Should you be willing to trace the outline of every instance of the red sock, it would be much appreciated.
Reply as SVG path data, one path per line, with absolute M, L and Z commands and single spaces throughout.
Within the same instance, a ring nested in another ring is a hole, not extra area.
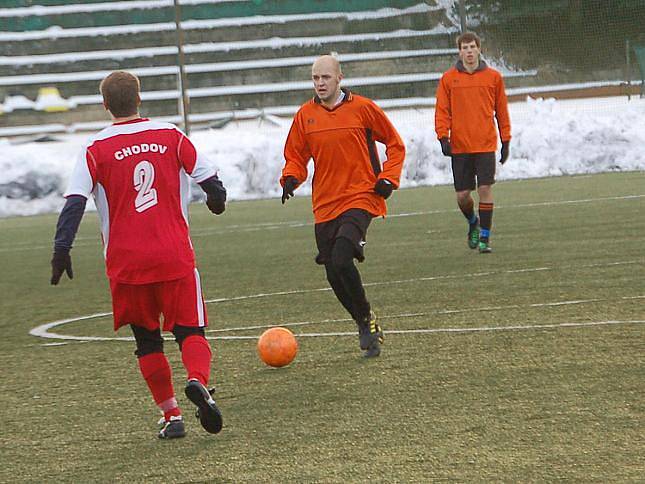
M 192 379 L 196 379 L 206 386 L 210 378 L 211 358 L 211 349 L 207 340 L 202 335 L 190 335 L 182 342 L 182 361 L 187 373 L 188 380 Z
M 157 352 L 145 355 L 138 359 L 140 370 L 149 388 L 155 402 L 160 409 L 164 414 L 165 419 L 169 420 L 171 416 L 177 416 L 181 415 L 175 396 L 172 381 L 172 373 L 167 359 L 164 353 Z

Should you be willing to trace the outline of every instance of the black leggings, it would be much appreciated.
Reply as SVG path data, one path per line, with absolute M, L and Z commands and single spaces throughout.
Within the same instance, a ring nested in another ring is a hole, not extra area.
M 354 263 L 355 249 L 353 244 L 348 238 L 340 237 L 335 242 L 332 250 L 331 261 L 325 263 L 327 279 L 335 294 L 338 299 L 354 320 L 359 320 L 368 317 L 370 312 L 370 305 L 366 297 L 360 274 Z
M 130 326 L 135 338 L 137 348 L 134 354 L 139 358 L 152 353 L 163 353 L 163 345 L 164 341 L 159 328 L 153 331 L 151 331 L 145 328 L 131 324 Z M 188 336 L 196 334 L 204 336 L 204 327 L 192 327 L 175 325 L 172 332 L 179 347 L 181 348 L 183 342 Z

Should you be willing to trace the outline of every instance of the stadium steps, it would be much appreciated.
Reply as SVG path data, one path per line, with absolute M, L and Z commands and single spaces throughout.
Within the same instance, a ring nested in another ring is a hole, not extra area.
M 390 9 L 361 12 L 315 12 L 309 15 L 259 16 L 184 21 L 186 63 L 192 97 L 191 113 L 196 119 L 217 118 L 219 113 L 266 111 L 278 106 L 297 106 L 311 97 L 310 66 L 315 56 L 332 51 L 339 53 L 347 80 L 344 84 L 360 93 L 376 99 L 417 98 L 433 97 L 439 73 L 452 65 L 456 51 L 453 44 L 456 31 L 442 9 L 429 3 L 403 2 L 411 6 L 400 10 Z M 45 31 L 0 32 L 0 40 L 11 52 L 0 57 L 0 103 L 5 96 L 24 95 L 34 101 L 40 87 L 55 86 L 64 98 L 78 102 L 76 107 L 68 111 L 52 113 L 27 109 L 18 109 L 0 116 L 0 127 L 61 123 L 65 124 L 101 122 L 107 119 L 97 94 L 99 80 L 110 71 L 117 69 L 140 71 L 144 93 L 143 115 L 173 117 L 177 112 L 177 73 L 174 23 L 134 24 L 111 27 L 84 28 L 80 27 Z M 338 2 L 316 2 L 316 4 L 334 4 Z M 359 84 L 351 86 L 355 78 Z
M 316 55 L 305 56 L 199 64 L 190 64 L 185 67 L 190 79 L 190 87 L 197 88 L 229 85 L 234 86 L 265 83 L 267 79 L 278 79 L 282 82 L 302 81 L 310 76 L 311 64 L 316 60 Z M 453 64 L 450 55 L 454 55 L 457 49 L 423 49 L 416 50 L 369 52 L 359 52 L 339 55 L 345 76 L 380 76 L 384 72 L 393 71 L 409 73 L 422 73 L 430 71 L 442 72 Z M 18 92 L 35 100 L 41 85 L 55 86 L 64 98 L 81 95 L 96 94 L 99 82 L 109 74 L 109 70 L 39 74 L 0 77 L 0 92 Z M 143 89 L 148 90 L 152 87 L 156 90 L 177 89 L 178 68 L 173 65 L 129 69 L 132 73 L 140 77 Z
M 230 42 L 277 37 L 299 37 L 310 35 L 312 31 L 329 35 L 356 34 L 368 32 L 379 32 L 391 30 L 391 25 L 395 24 L 400 29 L 424 30 L 430 24 L 441 20 L 441 10 L 431 10 L 424 3 L 405 9 L 384 9 L 373 11 L 347 13 L 341 12 L 319 12 L 310 14 L 262 16 L 223 19 L 189 20 L 182 23 L 186 43 L 215 42 Z M 163 46 L 174 46 L 176 42 L 176 28 L 174 22 L 122 25 L 106 27 L 87 27 L 68 29 L 51 29 L 40 31 L 14 32 L 0 32 L 0 40 L 3 44 L 3 52 L 9 56 L 46 54 L 77 51 L 80 44 L 86 50 L 93 50 L 127 48 L 135 45 L 139 48 Z
M 436 34 L 429 30 L 393 30 L 360 34 L 330 35 L 313 35 L 301 37 L 271 38 L 233 42 L 213 42 L 189 44 L 183 45 L 187 65 L 196 64 L 284 58 L 302 56 L 317 56 L 321 53 L 333 51 L 341 53 L 408 50 L 412 49 L 416 50 L 431 47 L 438 53 L 428 58 L 429 69 L 437 56 L 447 56 L 453 61 L 456 50 L 446 34 Z M 105 50 L 78 50 L 45 55 L 9 56 L 0 56 L 0 76 L 93 71 L 98 70 L 129 69 L 153 66 L 176 66 L 177 51 L 175 46 L 158 46 L 148 48 L 128 47 Z M 436 49 L 453 49 L 449 51 L 440 52 Z
M 0 31 L 35 31 L 55 27 L 67 29 L 78 27 L 78 15 L 85 15 L 84 26 L 91 27 L 168 22 L 175 22 L 174 0 L 124 0 L 108 2 L 104 0 L 85 1 L 80 4 L 72 4 L 68 1 L 62 0 L 55 1 L 39 0 L 36 6 L 29 0 L 4 0 L 0 8 Z M 261 1 L 237 0 L 182 0 L 181 5 L 182 19 L 206 19 L 269 15 L 281 15 L 311 13 L 324 7 L 324 11 L 346 12 L 377 9 L 386 7 L 405 8 L 419 3 L 419 0 L 341 0 L 321 2 L 308 2 L 300 0 L 265 0 Z

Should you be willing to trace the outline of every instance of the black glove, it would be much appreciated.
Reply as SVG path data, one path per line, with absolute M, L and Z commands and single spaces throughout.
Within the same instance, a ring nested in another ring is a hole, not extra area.
M 225 207 L 226 195 L 222 196 L 214 196 L 209 194 L 206 200 L 206 204 L 209 209 L 213 214 L 220 215 L 225 211 Z
M 223 185 L 223 184 L 216 175 L 215 175 L 199 183 L 200 186 L 207 196 L 206 201 L 206 205 L 211 212 L 217 215 L 222 214 L 225 210 L 226 194 L 227 196 L 226 190 Z
M 439 140 L 441 145 L 442 154 L 445 156 L 451 156 L 452 154 L 450 142 L 449 138 L 445 137 L 444 137 Z
M 393 191 L 394 187 L 392 183 L 385 179 L 379 179 L 374 186 L 374 191 L 384 199 L 389 198 Z
M 289 176 L 284 179 L 283 191 L 281 200 L 283 205 L 288 199 L 294 196 L 294 191 L 297 186 L 299 182 L 294 176 Z
M 500 158 L 499 163 L 503 165 L 507 160 L 509 155 L 510 150 L 509 147 L 510 143 L 510 139 L 509 141 L 503 141 L 502 143 L 501 150 L 501 154 Z
M 52 270 L 52 274 L 50 282 L 53 285 L 57 285 L 65 271 L 70 279 L 73 279 L 73 274 L 71 258 L 69 252 L 64 250 L 55 250 L 51 262 Z

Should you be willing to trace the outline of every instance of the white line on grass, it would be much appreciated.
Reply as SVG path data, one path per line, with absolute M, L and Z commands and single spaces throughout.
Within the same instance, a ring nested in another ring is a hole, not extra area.
M 614 325 L 641 324 L 645 323 L 645 320 L 606 320 L 608 321 L 584 322 L 569 322 L 552 324 L 530 325 L 498 326 L 470 327 L 462 328 L 424 328 L 404 330 L 390 330 L 384 331 L 387 335 L 398 334 L 402 335 L 411 334 L 461 333 L 532 330 L 593 327 Z M 310 337 L 355 337 L 357 333 L 353 332 L 300 333 L 294 335 L 299 338 Z M 258 339 L 258 335 L 232 335 L 228 336 L 206 336 L 206 339 L 223 341 L 226 340 L 254 340 Z M 102 341 L 109 340 L 134 341 L 133 337 L 125 338 L 92 338 L 93 341 L 101 340 Z M 80 340 L 85 341 L 90 338 Z
M 30 335 L 44 338 L 83 342 L 94 341 L 134 341 L 134 337 L 106 337 L 65 335 L 48 331 L 55 327 L 74 322 L 96 319 L 111 315 L 110 311 L 79 317 L 74 317 L 43 324 L 31 330 Z M 393 319 L 413 317 L 423 317 L 435 314 L 453 314 L 469 312 L 490 311 L 495 311 L 528 307 L 532 308 L 593 303 L 595 302 L 608 301 L 607 299 L 593 298 L 593 299 L 561 301 L 523 305 L 516 305 L 498 306 L 452 310 L 445 309 L 428 312 L 408 313 L 384 316 L 388 319 Z M 244 331 L 269 328 L 277 325 L 267 324 L 239 327 L 208 330 L 207 333 L 214 333 Z M 348 317 L 340 319 L 329 319 L 318 321 L 308 321 L 278 324 L 280 326 L 289 327 L 351 321 Z M 388 333 L 431 332 L 454 331 L 445 329 L 433 329 L 423 330 L 395 330 L 387 331 Z M 258 336 L 213 336 L 208 339 L 254 339 Z M 645 295 L 619 297 L 620 300 L 644 299 Z M 320 333 L 320 335 L 343 335 L 356 334 L 352 333 Z M 301 333 L 296 336 L 307 336 L 307 333 Z M 581 323 L 570 323 L 577 325 Z M 170 336 L 165 339 L 172 339 Z
M 314 222 L 292 221 L 286 221 L 282 222 L 266 222 L 255 224 L 242 224 L 234 225 L 220 229 L 215 229 L 195 230 L 190 232 L 192 238 L 221 234 L 249 232 L 263 230 L 274 230 L 282 228 L 298 228 L 308 226 L 312 226 Z M 553 206 L 607 201 L 626 200 L 632 200 L 645 198 L 645 194 L 630 195 L 573 200 L 551 201 L 520 204 L 509 206 L 500 205 L 495 207 L 496 210 L 505 209 L 528 208 L 542 206 Z M 458 211 L 457 209 L 444 209 L 438 210 L 411 212 L 388 215 L 388 218 L 394 218 L 452 213 Z M 39 246 L 17 247 L 0 247 L 0 252 L 7 252 L 49 249 L 53 246 L 49 246 L 37 245 Z M 75 244 L 75 247 L 86 247 L 100 245 L 98 243 L 85 243 Z M 77 238 L 77 240 L 83 240 L 92 239 L 92 237 Z M 98 241 L 98 237 L 93 239 Z

